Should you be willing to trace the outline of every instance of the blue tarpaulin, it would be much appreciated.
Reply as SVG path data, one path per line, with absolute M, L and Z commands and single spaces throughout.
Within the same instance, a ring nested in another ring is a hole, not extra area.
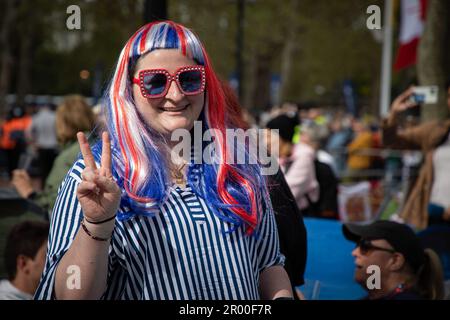
M 308 250 L 307 257 L 307 262 L 305 274 L 305 286 L 300 287 L 305 294 L 306 298 L 311 298 L 311 291 L 314 287 L 314 295 L 313 299 L 324 300 L 350 300 L 359 299 L 365 296 L 366 292 L 353 280 L 354 264 L 354 259 L 351 255 L 352 250 L 355 248 L 355 244 L 345 239 L 342 233 L 342 224 L 340 221 L 324 219 L 305 218 L 304 220 L 307 231 Z

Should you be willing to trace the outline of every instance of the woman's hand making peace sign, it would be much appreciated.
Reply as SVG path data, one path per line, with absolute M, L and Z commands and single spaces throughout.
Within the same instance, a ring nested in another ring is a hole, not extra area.
M 90 221 L 96 222 L 105 220 L 114 216 L 117 212 L 119 206 L 121 195 L 121 191 L 112 176 L 111 169 L 111 143 L 107 132 L 103 132 L 102 137 L 102 152 L 100 169 L 97 167 L 88 142 L 84 134 L 80 131 L 77 136 L 82 155 L 85 163 L 85 168 L 82 174 L 82 181 L 79 185 L 77 191 L 77 197 L 80 203 L 84 216 Z

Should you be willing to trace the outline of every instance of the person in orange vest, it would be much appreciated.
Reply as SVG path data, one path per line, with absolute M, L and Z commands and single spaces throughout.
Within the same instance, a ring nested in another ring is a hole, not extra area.
M 6 151 L 8 172 L 10 175 L 13 170 L 17 168 L 19 160 L 21 154 L 25 149 L 26 145 L 25 136 L 25 132 L 31 124 L 31 117 L 24 113 L 23 109 L 19 107 L 14 107 L 10 112 L 9 119 L 3 125 L 1 130 L 2 134 L 0 138 L 0 148 Z

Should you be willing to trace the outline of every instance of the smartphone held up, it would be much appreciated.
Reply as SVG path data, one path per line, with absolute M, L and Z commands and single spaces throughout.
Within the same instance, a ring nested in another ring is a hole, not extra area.
M 436 104 L 438 100 L 438 86 L 418 86 L 413 88 L 413 93 L 410 97 L 410 101 L 417 105 L 420 104 Z

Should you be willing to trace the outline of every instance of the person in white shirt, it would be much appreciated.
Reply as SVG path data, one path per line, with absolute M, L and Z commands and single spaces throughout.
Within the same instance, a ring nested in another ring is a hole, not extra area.
M 28 139 L 31 140 L 37 149 L 40 174 L 42 186 L 44 186 L 44 183 L 51 170 L 54 161 L 58 154 L 58 143 L 56 133 L 56 117 L 55 113 L 49 105 L 42 105 L 37 114 L 33 116 L 31 125 L 28 131 L 27 130 Z

